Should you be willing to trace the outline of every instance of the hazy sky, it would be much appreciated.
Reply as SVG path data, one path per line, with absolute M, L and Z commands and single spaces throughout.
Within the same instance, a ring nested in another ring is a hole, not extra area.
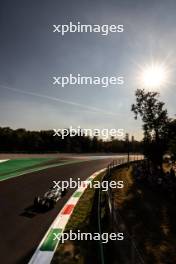
M 135 79 L 140 72 L 138 65 L 150 64 L 152 59 L 159 63 L 164 61 L 170 71 L 169 84 L 160 90 L 162 100 L 164 100 L 171 116 L 176 113 L 175 98 L 175 88 L 176 22 L 176 0 L 109 0 L 105 1 L 87 0 L 51 0 L 27 0 L 6 0 L 0 2 L 0 126 L 9 126 L 13 128 L 42 129 L 63 128 L 71 125 L 89 128 L 123 128 L 137 137 L 141 132 L 141 122 L 133 120 L 133 114 L 130 110 L 131 105 L 134 101 L 134 92 L 140 85 Z M 113 86 L 106 88 L 95 86 L 57 88 L 52 85 L 52 76 L 68 75 L 69 73 L 96 76 L 113 76 L 119 74 L 125 76 L 125 84 L 121 86 Z M 66 24 L 70 21 L 75 22 L 79 21 L 83 24 L 124 24 L 124 33 L 112 33 L 108 37 L 90 33 L 68 33 L 63 37 L 57 34 L 52 33 L 52 24 Z

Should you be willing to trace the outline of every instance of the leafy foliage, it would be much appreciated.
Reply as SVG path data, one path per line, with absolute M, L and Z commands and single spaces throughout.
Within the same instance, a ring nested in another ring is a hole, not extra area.
M 43 131 L 28 131 L 24 129 L 20 129 L 14 130 L 8 127 L 3 127 L 5 128 L 0 127 L 0 152 L 25 152 L 29 153 L 58 152 L 68 152 L 83 153 L 88 152 L 86 153 L 97 152 L 121 152 L 123 153 L 127 152 L 126 143 L 124 140 L 120 140 L 111 138 L 111 140 L 105 141 L 96 137 L 80 136 L 77 135 L 73 137 L 69 136 L 69 135 L 63 139 L 57 136 L 53 136 L 53 130 Z M 141 143 L 137 141 L 132 141 L 134 142 L 129 142 L 130 151 L 137 152 L 141 152 Z
M 133 104 L 131 109 L 134 113 L 136 119 L 140 116 L 143 122 L 144 140 L 144 152 L 147 157 L 156 165 L 160 165 L 161 167 L 162 162 L 162 158 L 164 153 L 167 149 L 168 129 L 169 118 L 168 117 L 167 109 L 164 109 L 165 102 L 158 101 L 159 93 L 155 92 L 147 92 L 143 89 L 137 89 L 135 94 L 136 98 L 136 104 Z

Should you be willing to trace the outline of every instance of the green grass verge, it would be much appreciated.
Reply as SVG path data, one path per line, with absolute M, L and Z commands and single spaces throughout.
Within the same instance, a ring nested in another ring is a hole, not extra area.
M 52 158 L 26 158 L 22 159 L 17 159 L 9 160 L 0 164 L 0 178 L 4 178 L 3 177 L 15 172 L 19 171 L 21 172 L 36 165 L 41 164 L 51 159 Z
M 7 180 L 7 179 L 23 175 L 27 173 L 29 173 L 45 169 L 60 166 L 75 163 L 84 162 L 81 160 L 58 160 L 51 158 L 26 158 L 22 159 L 16 159 L 7 161 L 3 163 L 0 163 L 0 181 Z
M 21 170 L 19 171 L 21 171 L 32 166 L 40 164 L 49 160 L 51 159 L 47 158 L 24 158 L 22 159 L 17 159 L 9 160 L 0 164 L 0 176 L 6 175 L 13 172 Z

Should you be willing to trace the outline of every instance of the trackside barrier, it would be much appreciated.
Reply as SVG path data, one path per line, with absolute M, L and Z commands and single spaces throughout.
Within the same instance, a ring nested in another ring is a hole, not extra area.
M 141 156 L 136 155 L 138 156 L 133 156 L 128 159 L 129 158 L 123 158 L 119 160 L 114 160 L 108 165 L 106 173 L 102 178 L 101 181 L 101 183 L 106 180 L 109 180 L 112 174 L 112 171 L 116 168 L 126 164 L 127 165 L 129 166 L 129 162 L 130 163 L 142 160 L 145 158 L 141 155 Z M 103 205 L 102 207 L 102 184 L 100 184 L 100 187 L 98 197 L 98 231 L 100 235 L 101 238 L 102 236 L 102 225 L 101 221 Z M 109 213 L 111 216 L 113 212 L 113 208 L 112 197 L 110 189 L 108 187 L 107 194 L 107 200 L 109 212 Z M 105 264 L 105 258 L 104 247 L 102 241 L 103 240 L 100 240 L 99 247 L 100 252 L 100 256 L 101 264 Z

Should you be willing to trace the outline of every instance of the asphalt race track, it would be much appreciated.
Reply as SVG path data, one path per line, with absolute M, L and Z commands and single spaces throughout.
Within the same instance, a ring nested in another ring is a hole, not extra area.
M 105 159 L 91 160 L 59 167 L 51 168 L 36 172 L 31 173 L 15 178 L 1 182 L 0 183 L 0 236 L 1 240 L 0 247 L 0 263 L 7 264 L 28 263 L 33 253 L 51 224 L 68 199 L 74 191 L 73 189 L 69 190 L 66 196 L 59 200 L 55 208 L 47 212 L 35 212 L 32 207 L 34 196 L 42 194 L 48 190 L 52 185 L 52 180 L 67 180 L 72 177 L 75 181 L 78 177 L 84 180 L 87 178 L 94 172 L 107 166 L 107 165 L 112 159 L 112 157 L 106 157 Z

